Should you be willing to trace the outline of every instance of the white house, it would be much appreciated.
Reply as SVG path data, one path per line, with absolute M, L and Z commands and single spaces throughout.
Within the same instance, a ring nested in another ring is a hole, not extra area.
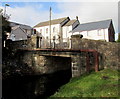
M 63 42 L 68 42 L 70 39 L 72 34 L 69 32 L 75 29 L 80 23 L 79 23 L 78 19 L 73 19 L 75 20 L 71 20 L 62 27 L 63 37 Z
M 97 40 L 103 40 L 108 42 L 112 42 L 115 41 L 114 35 L 115 33 L 112 21 L 111 19 L 109 20 L 100 21 L 96 22 L 92 22 L 78 25 L 72 32 L 72 35 L 79 35 L 79 34 L 83 35 L 83 38 Z
M 55 42 L 56 44 L 61 43 L 67 41 L 66 39 L 69 37 L 70 33 L 67 33 L 76 27 L 79 23 L 79 21 L 77 20 L 70 20 L 70 18 L 68 17 L 64 17 L 66 18 L 62 18 L 51 20 L 51 23 L 50 21 L 42 22 L 38 24 L 35 26 L 34 27 L 35 31 L 36 30 L 38 36 L 42 37 L 40 40 L 42 47 L 43 45 L 46 46 L 50 46 L 50 42 L 51 43 Z

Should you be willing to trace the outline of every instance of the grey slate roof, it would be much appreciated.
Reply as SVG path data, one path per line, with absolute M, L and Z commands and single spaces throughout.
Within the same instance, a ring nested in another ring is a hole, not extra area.
M 51 20 L 51 25 L 55 24 L 59 24 L 64 21 L 64 20 L 68 18 L 69 17 L 64 17 L 66 18 L 62 18 Z M 46 22 L 41 22 L 38 24 L 33 27 L 40 27 L 49 25 L 49 21 L 44 21 Z
M 27 25 L 21 24 L 14 22 L 10 22 L 10 26 L 13 27 L 18 25 L 22 28 L 25 29 L 29 29 L 27 30 L 32 29 L 32 27 Z
M 25 31 L 24 32 L 23 28 L 22 29 L 20 25 L 18 25 L 13 27 L 12 26 L 12 31 L 14 31 L 19 28 L 23 31 L 23 33 L 25 33 L 27 35 Z
M 65 26 L 69 26 L 73 24 L 73 23 L 77 21 L 78 20 L 73 19 L 75 20 L 71 20 L 64 25 Z
M 22 28 L 18 25 L 19 26 L 14 26 L 14 29 L 12 29 L 9 39 L 11 39 L 14 41 L 25 40 L 27 40 L 27 35 Z M 15 35 L 14 39 L 15 37 L 15 40 L 12 39 L 12 37 L 12 35 Z M 21 38 L 22 38 L 22 39 L 21 40 Z
M 90 31 L 91 30 L 102 29 L 109 28 L 110 24 L 112 21 L 112 19 L 108 19 L 110 20 L 105 20 L 96 22 L 92 22 L 83 24 L 79 24 L 72 32 L 74 33 L 75 32 Z

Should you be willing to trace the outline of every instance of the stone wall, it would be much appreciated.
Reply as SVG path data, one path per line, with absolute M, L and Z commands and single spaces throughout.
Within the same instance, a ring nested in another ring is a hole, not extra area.
M 24 66 L 25 64 L 33 70 L 35 74 L 46 74 L 53 73 L 58 71 L 71 69 L 71 59 L 70 57 L 66 57 L 50 56 L 42 56 L 38 53 L 28 52 L 23 53 L 22 51 L 23 54 L 21 55 L 19 61 L 20 59 L 20 61 L 23 65 Z
M 14 50 L 21 48 L 26 48 L 28 43 L 28 40 L 23 40 L 17 41 L 7 40 L 6 43 L 6 47 L 7 49 L 10 48 Z
M 120 43 L 112 42 L 99 41 L 95 40 L 81 39 L 80 37 L 74 36 L 76 37 L 72 37 L 72 49 L 93 49 L 97 51 L 98 51 L 99 55 L 99 66 L 101 69 L 104 68 L 109 68 L 118 69 L 120 66 L 120 51 L 119 53 L 120 49 Z
M 29 37 L 27 44 L 27 48 L 31 48 L 32 49 L 36 48 L 37 45 L 36 44 L 37 40 L 36 35 L 33 35 L 33 37 L 32 35 L 30 39 Z

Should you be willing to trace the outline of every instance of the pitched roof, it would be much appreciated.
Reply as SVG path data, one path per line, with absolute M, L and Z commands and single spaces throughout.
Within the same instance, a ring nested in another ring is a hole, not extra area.
M 92 30 L 101 29 L 109 28 L 110 24 L 112 20 L 113 19 L 108 19 L 110 20 L 105 20 L 96 22 L 92 22 L 78 25 L 72 32 L 77 32 L 88 31 Z
M 55 24 L 59 24 L 65 20 L 66 19 L 70 17 L 64 17 L 66 18 L 62 18 L 51 20 L 51 24 L 51 25 Z M 49 25 L 49 23 L 50 21 L 44 21 L 46 22 L 41 22 L 38 24 L 33 27 L 40 27 Z
M 73 19 L 75 20 L 71 20 L 64 25 L 65 26 L 69 26 L 73 24 L 73 23 L 77 21 L 78 20 Z
M 13 30 L 15 30 L 20 27 L 18 24 L 17 26 L 13 26 L 12 29 Z
M 22 26 L 18 25 L 13 27 L 12 26 L 12 31 L 13 31 L 19 28 L 26 34 L 27 33 L 23 30 L 24 29 L 20 27 Z
M 10 36 L 8 37 L 8 39 L 12 39 L 13 40 L 12 38 L 12 35 L 15 35 L 15 41 L 18 41 L 18 40 L 27 40 L 27 35 L 25 32 L 19 25 L 18 26 L 14 26 L 10 34 Z M 20 29 L 21 31 L 15 31 L 15 30 Z M 21 31 L 23 31 L 21 32 Z M 21 39 L 22 38 L 22 39 Z
M 24 29 L 29 29 L 27 30 L 32 29 L 32 27 L 27 25 L 21 24 L 14 22 L 10 22 L 10 26 L 12 27 L 20 25 L 19 26 Z

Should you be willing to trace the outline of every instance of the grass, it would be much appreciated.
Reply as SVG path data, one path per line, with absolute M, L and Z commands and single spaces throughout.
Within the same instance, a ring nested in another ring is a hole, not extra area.
M 105 69 L 106 70 L 102 70 L 98 72 L 94 72 L 88 75 L 83 75 L 79 77 L 73 78 L 70 80 L 70 82 L 65 85 L 64 85 L 60 88 L 58 92 L 57 92 L 49 98 L 66 97 L 118 97 L 118 93 L 119 93 L 118 87 L 120 86 L 120 83 L 118 83 L 118 75 L 120 74 L 117 70 Z

